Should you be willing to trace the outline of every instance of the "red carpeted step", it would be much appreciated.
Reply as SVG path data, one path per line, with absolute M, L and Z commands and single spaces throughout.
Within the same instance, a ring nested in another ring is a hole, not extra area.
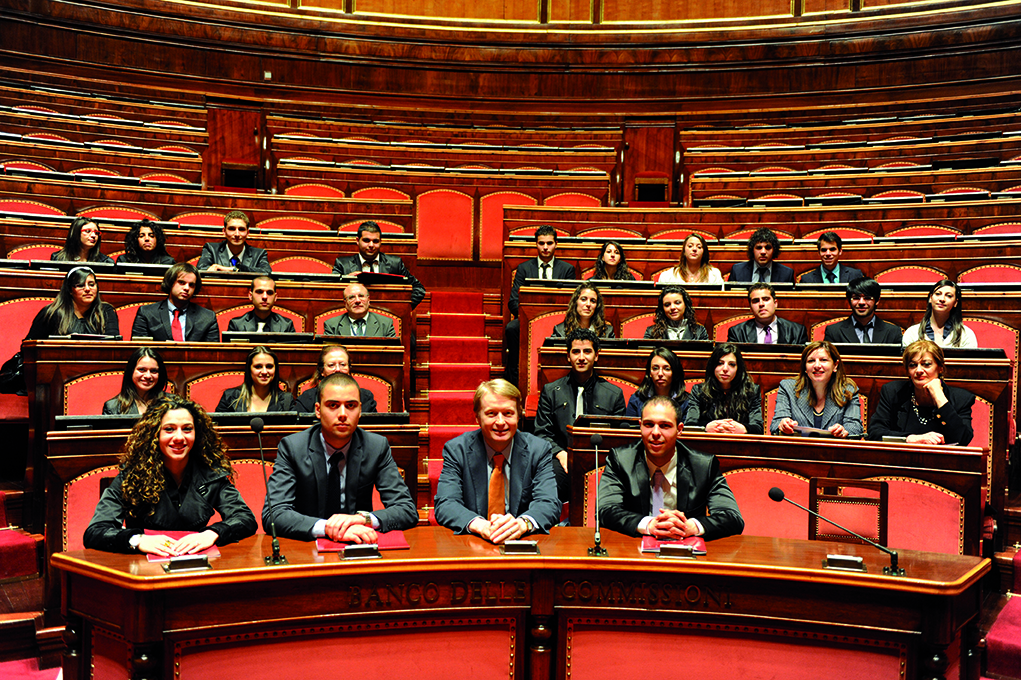
M 986 672 L 992 674 L 1014 678 L 1021 678 L 1021 598 L 1015 597 L 1009 600 L 991 627 L 986 637 L 986 645 L 987 659 Z
M 457 336 L 482 337 L 485 333 L 485 314 L 454 314 L 433 312 L 430 316 L 430 327 L 431 333 L 446 336 Z
M 467 363 L 488 363 L 488 339 L 480 337 L 447 337 L 431 335 L 429 339 L 429 363 L 454 363 L 458 362 Z
M 450 425 L 471 425 L 475 423 L 473 408 L 474 389 L 470 391 L 429 391 L 428 396 L 430 409 L 429 414 L 429 422 Z
M 445 364 L 429 363 L 429 390 L 474 390 L 481 383 L 490 379 L 491 370 L 489 364 Z
M 456 437 L 465 432 L 473 430 L 477 426 L 473 423 L 470 425 L 444 426 L 436 426 L 430 425 L 428 429 L 428 459 L 438 459 L 442 458 L 442 450 L 446 442 Z
M 0 663 L 0 678 L 7 680 L 54 680 L 58 675 L 61 669 L 59 667 L 40 670 L 37 659 L 22 659 Z
M 430 311 L 434 313 L 467 313 L 478 314 L 483 312 L 483 293 L 473 293 L 442 291 L 433 291 L 430 297 Z
M 0 420 L 5 421 L 28 421 L 28 400 L 27 396 L 12 395 L 5 394 L 0 396 Z
M 24 577 L 38 574 L 36 538 L 18 529 L 8 528 L 8 521 L 6 516 L 5 493 L 0 490 L 0 527 L 4 527 L 0 532 L 0 579 Z

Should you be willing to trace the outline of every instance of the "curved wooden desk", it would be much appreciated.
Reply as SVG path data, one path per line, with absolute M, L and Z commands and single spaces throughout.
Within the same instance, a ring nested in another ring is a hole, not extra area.
M 327 675 L 349 678 L 592 678 L 660 677 L 688 663 L 701 677 L 784 678 L 855 677 L 886 678 L 959 677 L 962 633 L 980 609 L 980 580 L 990 569 L 989 559 L 903 551 L 904 579 L 882 576 L 887 557 L 864 546 L 737 536 L 710 543 L 707 555 L 694 560 L 671 560 L 639 555 L 637 540 L 604 530 L 608 559 L 587 558 L 593 535 L 590 529 L 560 528 L 538 539 L 541 556 L 508 557 L 487 542 L 430 526 L 406 531 L 411 551 L 384 552 L 382 559 L 342 561 L 335 554 L 317 555 L 312 544 L 282 540 L 289 566 L 263 567 L 271 540 L 261 535 L 222 549 L 209 571 L 169 575 L 140 556 L 86 551 L 53 555 L 52 564 L 61 573 L 67 644 L 63 673 L 70 680 L 118 678 L 307 678 Z M 826 553 L 863 555 L 869 574 L 825 571 L 819 567 Z

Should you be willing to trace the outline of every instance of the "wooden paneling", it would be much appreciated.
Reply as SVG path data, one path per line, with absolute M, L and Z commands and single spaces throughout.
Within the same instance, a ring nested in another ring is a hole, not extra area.
M 355 12 L 359 14 L 382 14 L 400 17 L 424 17 L 442 19 L 488 21 L 498 22 L 505 21 L 538 22 L 539 0 L 355 0 Z M 308 8 L 325 7 L 336 9 L 341 0 L 303 0 L 303 6 Z
M 686 21 L 725 20 L 741 17 L 746 21 L 753 21 L 757 18 L 766 17 L 791 17 L 791 0 L 706 0 L 699 2 L 678 2 L 670 0 L 603 0 L 603 23 Z

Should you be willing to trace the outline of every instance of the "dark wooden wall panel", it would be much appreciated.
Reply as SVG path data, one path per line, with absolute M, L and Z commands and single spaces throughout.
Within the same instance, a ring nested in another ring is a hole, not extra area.
M 603 23 L 639 21 L 643 22 L 715 20 L 740 17 L 747 21 L 752 21 L 759 17 L 770 16 L 790 16 L 790 0 L 704 0 L 700 2 L 678 2 L 670 0 L 603 0 Z
M 674 184 L 674 160 L 675 156 L 674 141 L 676 137 L 673 120 L 663 120 L 641 124 L 629 124 L 625 127 L 624 136 L 626 147 L 624 154 L 622 185 L 623 202 L 637 201 L 635 191 L 635 178 L 638 173 L 647 172 L 662 172 L 670 179 L 667 190 L 667 200 L 677 200 L 672 197 L 671 188 Z
M 423 17 L 461 20 L 538 22 L 539 0 L 355 0 L 355 12 L 391 15 L 402 17 Z M 341 0 L 312 0 L 314 5 L 337 5 Z

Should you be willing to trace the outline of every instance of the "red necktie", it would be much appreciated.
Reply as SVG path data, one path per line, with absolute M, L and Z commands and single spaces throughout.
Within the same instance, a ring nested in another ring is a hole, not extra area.
M 493 456 L 493 471 L 490 478 L 488 493 L 488 519 L 495 515 L 500 515 L 505 514 L 505 482 L 506 480 L 503 469 L 504 457 L 501 453 Z
M 180 310 L 174 309 L 174 317 L 172 323 L 172 332 L 173 340 L 176 341 L 183 342 L 184 338 L 181 323 L 179 318 Z

